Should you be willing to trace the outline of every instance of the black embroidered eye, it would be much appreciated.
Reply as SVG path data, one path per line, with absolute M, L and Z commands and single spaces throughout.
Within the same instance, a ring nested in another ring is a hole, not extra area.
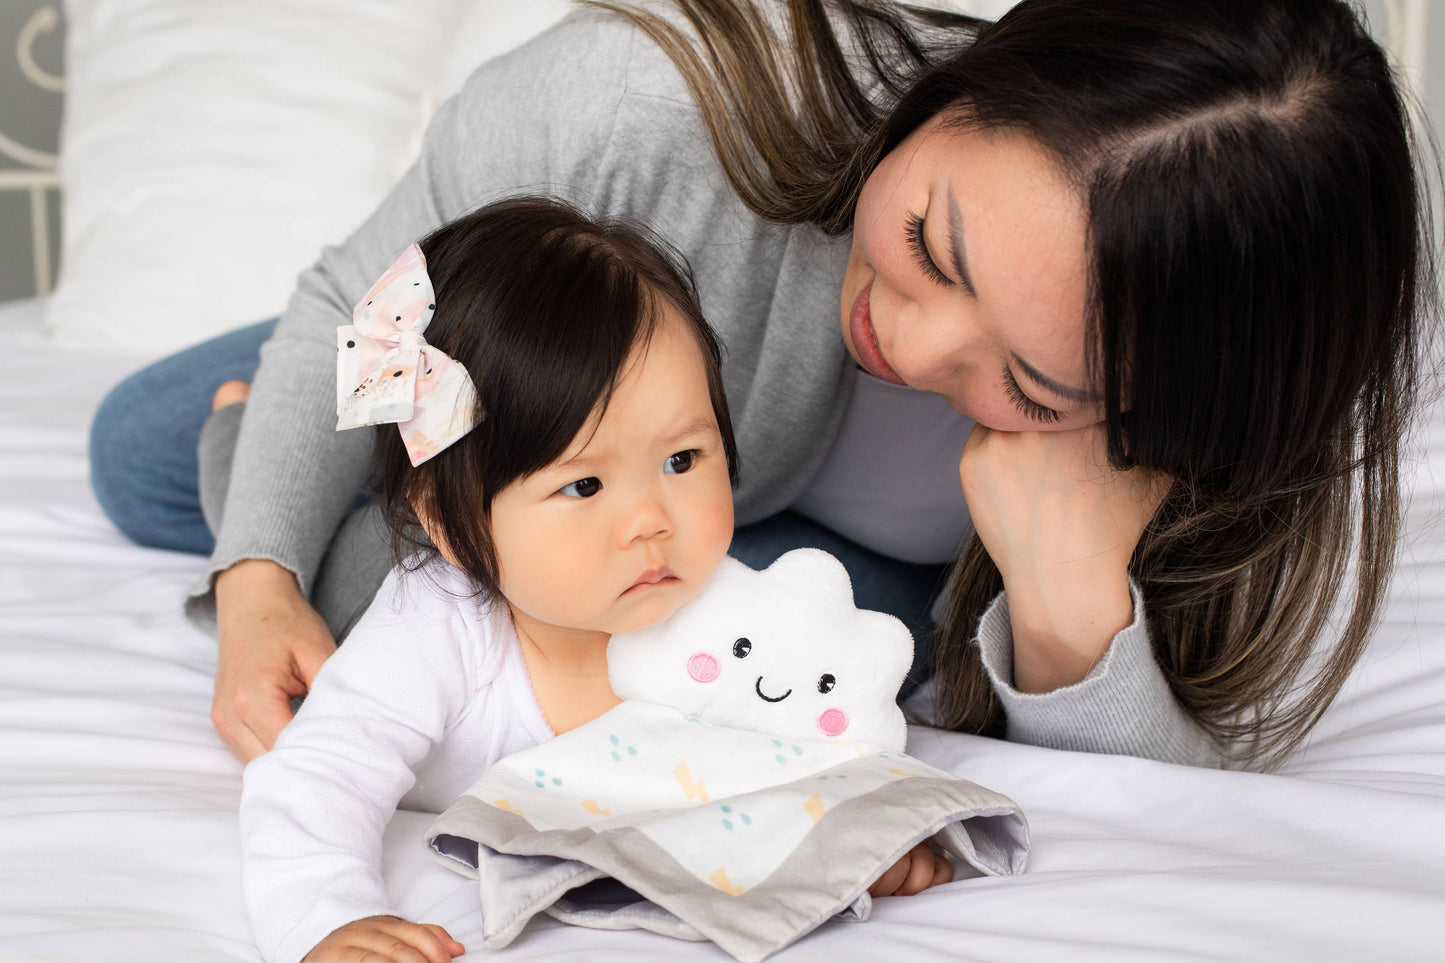
M 831 674 L 823 674 L 818 683 L 818 692 L 825 694 L 831 691 L 834 687 L 836 683 L 835 677 Z
M 752 647 L 750 640 L 746 638 L 738 638 L 734 644 L 733 649 L 733 653 L 735 657 L 741 659 L 746 657 L 750 654 Z
M 348 340 L 346 344 L 346 348 L 354 348 L 356 345 L 354 340 Z

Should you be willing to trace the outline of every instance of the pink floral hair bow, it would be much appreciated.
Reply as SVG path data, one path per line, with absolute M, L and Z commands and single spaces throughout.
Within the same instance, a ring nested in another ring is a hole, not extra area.
M 396 422 L 413 466 L 422 464 L 466 434 L 476 423 L 476 393 L 465 367 L 426 342 L 423 335 L 435 312 L 435 296 L 422 251 L 414 242 L 397 258 L 354 309 L 353 324 L 338 326 L 337 395 L 338 430 Z

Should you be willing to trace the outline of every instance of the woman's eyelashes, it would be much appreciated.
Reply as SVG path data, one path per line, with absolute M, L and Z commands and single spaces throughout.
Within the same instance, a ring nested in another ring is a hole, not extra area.
M 665 474 L 682 474 L 692 470 L 695 466 L 697 459 L 703 455 L 701 449 L 691 449 L 674 453 L 665 460 L 663 470 Z M 570 498 L 581 499 L 589 498 L 601 491 L 603 487 L 602 481 L 595 477 L 588 477 L 568 484 L 557 490 L 557 494 Z
M 938 266 L 929 252 L 924 235 L 925 220 L 921 214 L 908 213 L 906 229 L 908 244 L 914 259 L 926 276 L 938 284 L 947 286 L 952 285 L 952 281 Z
M 1044 406 L 1029 398 L 1022 390 L 1007 364 L 1003 368 L 1003 387 L 1011 402 L 1028 417 L 1045 424 L 1055 424 L 1063 418 L 1062 412 Z

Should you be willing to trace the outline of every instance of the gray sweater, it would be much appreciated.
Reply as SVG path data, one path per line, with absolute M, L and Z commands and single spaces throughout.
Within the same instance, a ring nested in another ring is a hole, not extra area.
M 818 470 L 840 428 L 853 381 L 837 318 L 839 290 L 850 242 L 807 228 L 764 223 L 744 207 L 727 185 L 691 96 L 666 55 L 635 27 L 596 10 L 580 10 L 524 47 L 480 67 L 457 96 L 443 104 L 429 127 L 420 157 L 376 211 L 343 244 L 325 249 L 318 263 L 303 274 L 272 339 L 265 345 L 237 445 L 222 527 L 196 609 L 206 609 L 214 574 L 245 558 L 272 559 L 297 575 L 304 591 L 312 585 L 322 555 L 365 480 L 372 433 L 335 431 L 335 327 L 348 322 L 353 305 L 405 245 L 447 221 L 507 194 L 545 192 L 560 196 L 595 214 L 625 215 L 647 224 L 686 254 L 695 275 L 704 313 L 725 345 L 724 379 L 744 469 L 735 502 L 738 524 L 756 521 L 790 506 Z M 1218 752 L 1173 701 L 1153 658 L 1142 618 L 1117 636 L 1103 662 L 1082 683 L 1041 697 L 1014 692 L 1006 603 L 999 601 L 979 628 L 982 652 L 1009 714 L 1008 738 L 1058 748 L 1123 753 L 1190 764 L 1215 764 Z

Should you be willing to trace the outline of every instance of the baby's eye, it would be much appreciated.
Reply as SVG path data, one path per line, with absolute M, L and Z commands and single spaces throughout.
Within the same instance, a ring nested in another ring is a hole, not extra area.
M 698 453 L 696 449 L 678 452 L 670 456 L 666 462 L 664 469 L 665 473 L 683 474 L 690 470 L 693 466 Z
M 590 498 L 602 489 L 602 483 L 596 477 L 588 477 L 559 488 L 558 494 L 571 498 Z
M 836 683 L 835 677 L 831 674 L 823 674 L 818 683 L 818 692 L 825 694 L 831 691 L 834 687 Z
M 745 638 L 740 638 L 735 641 L 733 648 L 733 653 L 735 657 L 741 659 L 747 657 L 752 649 L 752 645 L 749 639 Z

